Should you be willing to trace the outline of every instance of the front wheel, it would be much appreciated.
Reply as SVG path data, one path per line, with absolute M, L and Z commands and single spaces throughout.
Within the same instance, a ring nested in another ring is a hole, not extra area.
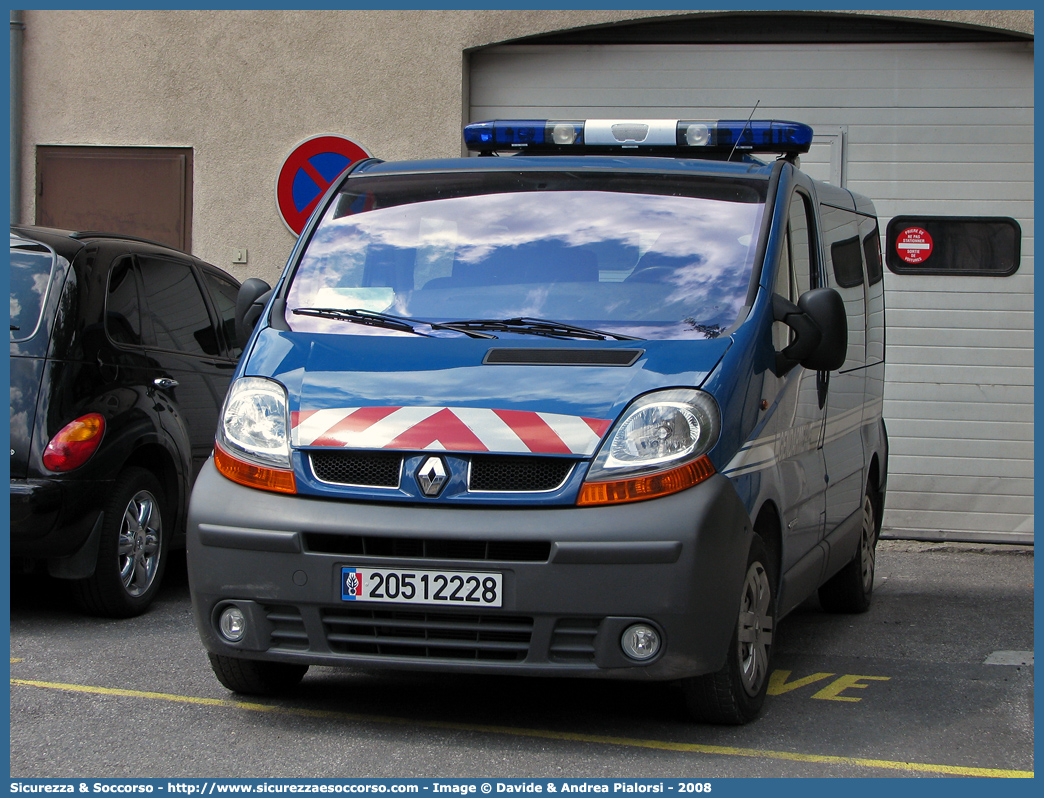
M 301 680 L 308 669 L 308 665 L 243 659 L 208 653 L 213 672 L 223 686 L 236 693 L 255 695 L 275 695 L 286 691 L 296 686 Z
M 869 489 L 865 492 L 862 513 L 862 523 L 859 547 L 851 561 L 819 588 L 818 594 L 821 605 L 827 611 L 833 613 L 862 613 L 868 610 L 871 604 L 876 562 L 876 547 L 878 539 L 878 527 L 872 495 Z
M 165 566 L 170 533 L 164 524 L 165 495 L 156 477 L 145 469 L 132 466 L 121 473 L 104 508 L 95 570 L 91 576 L 73 583 L 73 595 L 82 609 L 92 614 L 108 617 L 123 618 L 138 615 L 146 610 L 158 593 Z
M 739 599 L 738 616 L 725 665 L 717 672 L 688 679 L 683 684 L 687 707 L 694 720 L 719 724 L 740 725 L 753 720 L 760 712 L 767 692 L 775 611 L 775 577 L 763 541 L 755 534 L 751 545 L 746 573 Z

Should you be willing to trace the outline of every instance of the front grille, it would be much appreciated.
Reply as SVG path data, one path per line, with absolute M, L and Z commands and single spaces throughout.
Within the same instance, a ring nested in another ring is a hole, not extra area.
M 468 470 L 468 490 L 478 492 L 547 492 L 559 488 L 569 476 L 577 461 L 572 459 L 553 457 L 498 455 L 477 455 L 471 457 Z M 402 453 L 370 451 L 340 450 L 330 451 L 312 451 L 309 456 L 313 472 L 318 480 L 329 484 L 359 487 L 396 488 L 400 486 L 405 457 Z
M 266 618 L 270 626 L 270 649 L 275 650 L 285 650 L 300 651 L 308 649 L 308 637 L 299 608 L 291 606 L 266 606 L 264 609 Z
M 395 488 L 399 487 L 403 458 L 401 453 L 346 450 L 325 452 L 312 452 L 310 457 L 313 471 L 318 479 L 324 482 L 344 485 Z
M 304 533 L 304 542 L 308 551 L 317 553 L 374 557 L 490 561 L 546 562 L 550 558 L 551 545 L 550 541 L 514 541 L 462 540 L 343 535 L 328 533 Z
M 469 478 L 469 487 L 470 491 L 493 492 L 537 492 L 554 490 L 564 483 L 575 464 L 574 460 L 546 457 L 521 457 L 484 455 L 472 457 Z
M 413 658 L 516 662 L 524 661 L 528 654 L 533 628 L 533 619 L 529 617 L 473 614 L 459 614 L 346 608 L 322 610 L 322 620 L 329 647 L 333 652 L 389 658 Z
M 600 620 L 595 618 L 562 618 L 556 623 L 549 648 L 548 659 L 554 662 L 571 663 L 595 662 L 595 646 Z

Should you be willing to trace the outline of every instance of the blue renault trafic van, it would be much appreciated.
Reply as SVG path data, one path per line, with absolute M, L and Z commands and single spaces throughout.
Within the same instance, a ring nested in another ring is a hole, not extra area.
M 878 225 L 869 199 L 811 179 L 797 165 L 813 138 L 809 126 L 779 121 L 596 120 L 496 121 L 467 126 L 465 145 L 480 157 L 396 163 L 361 161 L 335 182 L 311 218 L 275 287 L 250 279 L 240 292 L 236 319 L 248 343 L 224 404 L 214 450 L 193 491 L 188 532 L 189 575 L 196 623 L 219 681 L 238 693 L 267 693 L 295 686 L 310 665 L 677 681 L 696 720 L 743 724 L 758 713 L 766 696 L 775 624 L 814 592 L 829 611 L 862 612 L 869 607 L 887 471 L 887 440 L 883 421 L 884 299 Z

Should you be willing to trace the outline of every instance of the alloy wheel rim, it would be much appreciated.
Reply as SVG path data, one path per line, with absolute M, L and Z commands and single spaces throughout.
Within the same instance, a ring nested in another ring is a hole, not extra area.
M 739 657 L 740 673 L 744 688 L 748 695 L 755 696 L 759 693 L 768 676 L 769 651 L 772 641 L 773 620 L 771 613 L 771 586 L 766 569 L 760 562 L 753 562 L 748 570 L 741 595 L 741 603 L 738 623 Z
M 120 577 L 124 588 L 130 596 L 137 597 L 146 592 L 155 580 L 161 554 L 160 543 L 162 532 L 162 522 L 158 502 L 149 491 L 141 490 L 129 501 L 123 516 L 119 537 L 118 550 Z

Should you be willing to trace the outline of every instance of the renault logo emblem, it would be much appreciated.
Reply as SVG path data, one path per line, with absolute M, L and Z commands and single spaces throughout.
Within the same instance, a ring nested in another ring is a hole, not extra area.
M 417 472 L 416 477 L 424 496 L 433 497 L 438 495 L 448 480 L 448 472 L 441 457 L 434 456 L 427 458 Z

